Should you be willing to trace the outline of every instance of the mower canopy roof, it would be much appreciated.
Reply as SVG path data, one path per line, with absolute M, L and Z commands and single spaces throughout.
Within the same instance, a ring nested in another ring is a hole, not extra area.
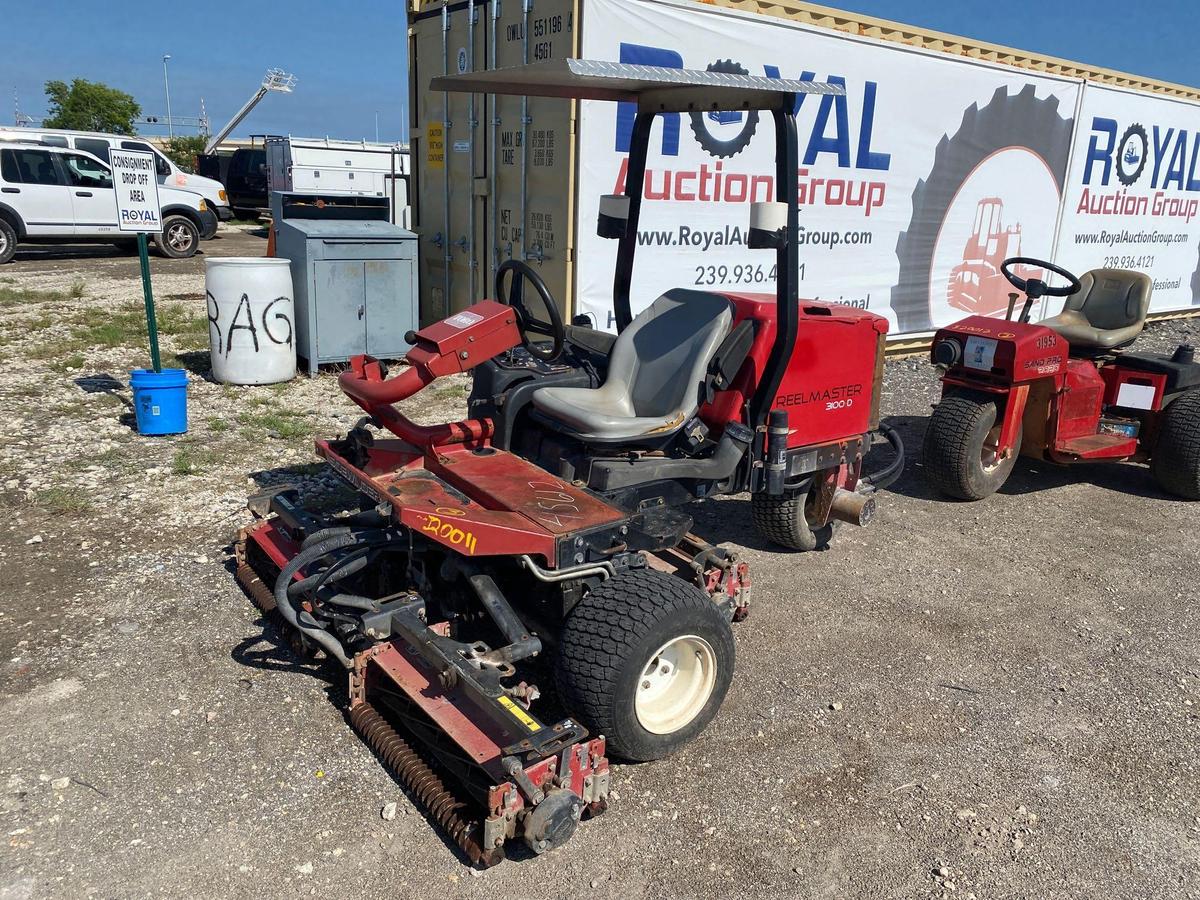
M 796 94 L 844 95 L 845 87 L 825 83 L 611 62 L 598 60 L 567 58 L 526 65 L 435 77 L 430 83 L 430 90 L 634 102 L 645 112 L 685 112 L 707 110 L 725 111 L 775 108 L 790 105 Z

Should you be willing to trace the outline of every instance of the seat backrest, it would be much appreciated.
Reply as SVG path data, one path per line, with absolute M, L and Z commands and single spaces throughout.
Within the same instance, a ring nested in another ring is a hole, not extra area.
M 710 360 L 731 327 L 733 314 L 731 301 L 718 294 L 684 289 L 674 289 L 665 293 L 635 318 L 614 342 L 605 387 L 627 390 L 635 416 L 665 416 L 682 409 L 690 413 L 698 404 L 700 386 L 704 380 Z
M 1151 296 L 1152 284 L 1150 277 L 1144 273 L 1120 269 L 1094 269 L 1080 277 L 1081 289 L 1067 299 L 1064 308 L 1077 311 L 1084 315 L 1092 327 L 1108 330 L 1119 329 L 1143 323 L 1146 317 Z

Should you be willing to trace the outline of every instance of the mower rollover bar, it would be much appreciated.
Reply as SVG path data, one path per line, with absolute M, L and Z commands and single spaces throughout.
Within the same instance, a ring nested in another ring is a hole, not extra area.
M 765 110 L 771 112 L 775 125 L 776 161 L 776 202 L 786 206 L 786 219 L 776 233 L 751 237 L 751 247 L 777 249 L 777 333 L 766 367 L 751 405 L 751 424 L 756 427 L 765 425 L 795 345 L 799 320 L 798 199 L 798 142 L 794 114 L 798 94 L 844 95 L 844 87 L 832 84 L 579 59 L 560 59 L 532 65 L 437 77 L 431 80 L 431 91 L 452 91 L 633 102 L 637 104 L 625 188 L 627 215 L 621 233 L 614 278 L 614 311 L 618 333 L 633 322 L 630 295 L 645 172 L 654 117 L 661 113 Z

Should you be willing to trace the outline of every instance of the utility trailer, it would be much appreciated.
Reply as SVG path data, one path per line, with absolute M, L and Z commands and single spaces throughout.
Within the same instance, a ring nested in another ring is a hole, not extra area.
M 389 222 L 408 229 L 410 223 L 410 154 L 406 145 L 285 136 L 267 136 L 265 142 L 268 192 L 282 192 L 317 195 L 387 197 L 390 203 Z

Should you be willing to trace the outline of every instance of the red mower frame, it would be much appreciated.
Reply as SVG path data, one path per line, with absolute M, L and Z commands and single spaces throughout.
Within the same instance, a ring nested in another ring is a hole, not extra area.
M 899 474 L 903 447 L 890 431 L 897 461 L 875 478 L 862 475 L 862 463 L 877 425 L 885 320 L 862 311 L 798 299 L 797 135 L 792 113 L 798 93 L 840 93 L 839 86 L 578 60 L 559 61 L 435 79 L 431 89 L 632 101 L 638 105 L 623 215 L 599 223 L 602 232 L 620 239 L 613 290 L 619 331 L 634 327 L 629 301 L 641 192 L 652 123 L 658 113 L 762 109 L 776 121 L 778 196 L 751 230 L 751 248 L 776 250 L 779 273 L 778 296 L 715 294 L 698 298 L 727 314 L 727 334 L 683 397 L 694 413 L 623 444 L 605 444 L 537 414 L 529 398 L 544 386 L 598 387 L 623 339 L 563 323 L 537 271 L 516 259 L 501 265 L 496 295 L 411 334 L 404 367 L 391 377 L 383 360 L 356 356 L 338 384 L 366 415 L 346 436 L 316 442 L 316 450 L 357 494 L 356 507 L 334 515 L 312 513 L 287 488 L 251 500 L 260 521 L 244 529 L 237 546 L 238 578 L 262 609 L 279 617 L 296 649 L 324 656 L 349 672 L 349 720 L 472 863 L 494 865 L 514 838 L 537 854 L 565 844 L 581 819 L 606 808 L 609 749 L 632 761 L 663 757 L 702 732 L 716 714 L 732 679 L 734 647 L 730 625 L 749 609 L 751 581 L 745 562 L 690 532 L 691 518 L 678 508 L 716 494 L 754 490 L 756 518 L 766 509 L 765 532 L 786 545 L 808 550 L 827 540 L 835 520 L 865 524 L 873 511 L 873 490 Z M 416 425 L 396 406 L 440 378 L 469 371 L 474 379 L 469 419 L 437 425 Z M 522 293 L 528 283 L 542 296 L 549 321 L 533 317 Z M 544 698 L 533 677 L 554 683 Z

